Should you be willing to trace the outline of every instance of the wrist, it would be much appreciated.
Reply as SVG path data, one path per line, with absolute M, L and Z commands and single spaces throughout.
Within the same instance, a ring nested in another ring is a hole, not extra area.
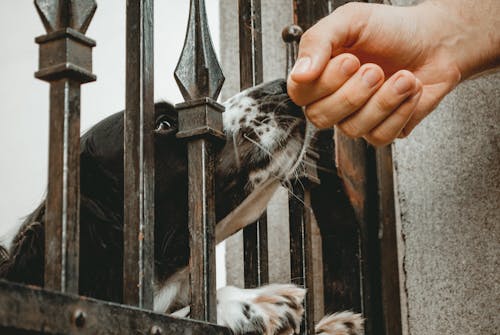
M 433 50 L 447 58 L 452 66 L 456 66 L 460 74 L 461 81 L 483 72 L 500 66 L 500 30 L 494 28 L 499 25 L 500 6 L 496 0 L 482 0 L 480 4 L 467 0 L 428 0 L 419 5 L 422 19 L 421 23 L 429 29 L 427 37 L 432 39 Z

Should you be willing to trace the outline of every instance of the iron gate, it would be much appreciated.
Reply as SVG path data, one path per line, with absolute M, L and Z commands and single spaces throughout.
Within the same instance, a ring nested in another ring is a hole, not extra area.
M 153 86 L 153 0 L 127 0 L 127 51 L 124 168 L 128 176 L 124 188 L 124 238 L 123 305 L 78 296 L 79 216 L 80 85 L 97 79 L 92 73 L 92 52 L 95 42 L 84 35 L 97 7 L 95 0 L 34 0 L 47 33 L 35 40 L 40 46 L 40 68 L 35 77 L 50 82 L 50 124 L 49 177 L 47 199 L 44 288 L 30 287 L 0 280 L 0 330 L 4 333 L 97 334 L 231 334 L 228 329 L 213 324 L 216 320 L 215 265 L 214 154 L 217 142 L 223 140 L 222 119 L 223 107 L 215 101 L 225 80 L 212 47 L 203 0 L 190 0 L 190 11 L 185 44 L 174 75 L 186 102 L 176 105 L 179 112 L 179 137 L 188 140 L 189 184 L 189 207 L 191 294 L 191 317 L 199 321 L 179 319 L 153 313 L 154 169 L 153 135 L 154 117 Z M 293 186 L 296 197 L 289 198 L 291 274 L 296 284 L 308 288 L 302 332 L 313 335 L 315 312 L 323 315 L 323 311 L 314 311 L 311 235 L 311 211 L 305 208 L 313 201 L 332 207 L 328 213 L 331 226 L 322 228 L 324 271 L 324 298 L 330 312 L 345 309 L 361 310 L 367 319 L 367 334 L 401 334 L 401 323 L 391 154 L 390 148 L 374 149 L 361 140 L 351 140 L 336 132 L 319 138 L 322 155 L 310 150 L 306 155 L 307 169 Z M 240 87 L 244 89 L 262 82 L 261 0 L 239 0 Z M 268 283 L 267 238 L 266 215 L 244 230 L 246 288 Z M 296 22 L 283 30 L 283 39 L 287 46 L 287 72 L 292 68 L 302 31 L 346 1 L 324 0 L 292 0 Z M 337 170 L 338 175 L 323 174 L 314 167 L 316 161 Z

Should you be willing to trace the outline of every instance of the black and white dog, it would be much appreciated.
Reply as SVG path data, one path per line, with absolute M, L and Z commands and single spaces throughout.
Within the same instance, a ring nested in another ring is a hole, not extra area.
M 223 119 L 227 142 L 218 155 L 216 162 L 216 207 L 217 217 L 216 240 L 220 242 L 258 218 L 280 183 L 289 179 L 301 168 L 301 161 L 308 146 L 313 130 L 304 117 L 301 108 L 292 102 L 286 92 L 285 80 L 277 80 L 243 91 L 225 103 L 226 110 Z M 88 131 L 81 139 L 81 184 L 80 291 L 82 295 L 119 302 L 122 296 L 123 196 L 123 113 L 119 112 L 105 119 Z M 176 139 L 177 125 L 177 112 L 169 103 L 160 103 L 155 106 L 156 119 L 155 140 L 156 175 L 155 180 L 155 311 L 180 316 L 189 316 L 188 274 L 187 266 L 189 254 L 187 215 L 187 165 L 185 143 Z M 223 288 L 218 291 L 218 323 L 230 327 L 236 335 L 250 332 L 264 334 L 292 334 L 298 331 L 303 313 L 302 303 L 306 290 L 290 284 L 274 284 L 254 289 Z M 7 257 L 0 263 L 0 276 L 10 280 L 35 285 L 43 285 L 44 229 L 45 207 L 44 203 L 28 216 L 12 243 Z M 316 334 L 363 334 L 362 320 L 360 315 L 344 312 L 323 319 L 317 326 Z

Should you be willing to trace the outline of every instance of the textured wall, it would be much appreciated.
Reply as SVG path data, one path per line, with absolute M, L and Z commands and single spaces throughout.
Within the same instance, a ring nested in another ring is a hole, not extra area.
M 500 235 L 500 75 L 497 74 L 462 84 L 444 100 L 436 111 L 417 128 L 409 139 L 396 143 L 394 152 L 397 170 L 403 236 L 405 241 L 405 261 L 409 324 L 410 334 L 492 334 L 498 331 L 500 310 L 499 244 Z
M 402 232 L 405 243 L 404 258 L 408 315 L 407 326 L 411 335 L 430 334 L 496 334 L 500 326 L 500 276 L 498 271 L 500 264 L 500 74 L 496 74 L 463 83 L 448 96 L 440 105 L 413 133 L 407 140 L 397 141 L 394 151 L 397 173 Z M 393 1 L 392 4 L 409 5 L 417 1 Z

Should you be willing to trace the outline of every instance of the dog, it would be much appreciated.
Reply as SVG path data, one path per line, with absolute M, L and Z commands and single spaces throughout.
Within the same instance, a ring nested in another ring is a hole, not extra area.
M 301 163 L 314 131 L 313 127 L 307 122 L 301 109 L 288 98 L 285 80 L 275 80 L 243 91 L 224 103 L 223 123 L 227 141 L 218 152 L 216 159 L 216 238 L 217 244 L 259 218 L 271 197 L 280 184 L 292 178 L 303 168 Z M 80 273 L 79 284 L 80 294 L 104 300 L 122 302 L 123 224 L 123 111 L 108 117 L 90 129 L 81 137 L 80 170 L 81 195 L 80 200 Z M 155 236 L 154 255 L 155 274 L 154 311 L 180 317 L 189 317 L 189 279 L 188 266 L 189 255 L 187 162 L 185 142 L 176 138 L 178 127 L 177 111 L 170 103 L 156 103 L 155 108 Z M 303 310 L 304 289 L 290 284 L 272 284 L 260 288 L 244 289 L 228 286 L 217 291 L 218 324 L 229 327 L 236 334 L 252 333 L 263 334 L 291 334 L 299 331 Z M 44 274 L 44 233 L 45 205 L 43 203 L 25 219 L 0 266 L 0 277 L 27 284 L 42 286 Z M 357 335 L 363 334 L 363 322 L 360 315 L 348 312 L 326 316 L 316 327 L 316 334 Z

